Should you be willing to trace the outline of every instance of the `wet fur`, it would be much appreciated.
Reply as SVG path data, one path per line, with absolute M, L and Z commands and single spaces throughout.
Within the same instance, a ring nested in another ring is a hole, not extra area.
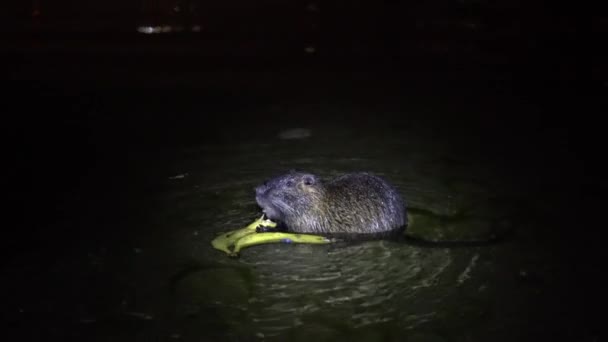
M 279 222 L 283 230 L 295 233 L 306 233 L 347 238 L 380 238 L 401 235 L 407 224 L 406 203 L 396 189 L 384 179 L 369 173 L 350 173 L 324 183 L 317 175 L 301 172 L 291 172 L 271 179 L 256 188 L 256 200 L 268 218 Z

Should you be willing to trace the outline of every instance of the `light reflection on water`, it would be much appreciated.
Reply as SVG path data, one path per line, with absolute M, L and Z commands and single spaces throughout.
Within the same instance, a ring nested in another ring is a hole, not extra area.
M 340 318 L 344 324 L 356 327 L 387 321 L 392 321 L 400 326 L 404 325 L 407 316 L 409 326 L 417 325 L 406 312 L 420 312 L 410 305 L 411 311 L 404 309 L 414 296 L 421 295 L 425 288 L 436 282 L 443 270 L 451 264 L 451 256 L 447 250 L 422 250 L 385 242 L 373 242 L 360 245 L 334 249 L 325 247 L 317 248 L 313 246 L 276 246 L 248 251 L 249 255 L 243 258 L 243 262 L 256 268 L 256 279 L 254 290 L 255 305 L 249 307 L 251 318 L 259 322 L 273 321 L 272 328 L 283 325 L 285 329 L 292 327 L 295 321 L 303 324 L 315 321 L 314 314 L 321 313 Z M 261 323 L 259 329 L 264 331 L 266 327 Z
M 393 140 L 394 146 L 388 148 L 385 140 L 369 141 L 366 151 L 351 148 L 347 143 L 338 143 L 324 149 L 320 156 L 314 156 L 315 141 L 273 145 L 265 141 L 223 146 L 221 152 L 208 148 L 192 152 L 204 158 L 217 154 L 213 163 L 199 164 L 194 156 L 177 171 L 191 174 L 189 190 L 198 196 L 183 197 L 195 208 L 224 207 L 213 214 L 200 218 L 205 226 L 196 242 L 184 242 L 180 248 L 191 248 L 198 260 L 211 261 L 230 267 L 235 265 L 244 266 L 249 270 L 251 286 L 247 291 L 248 298 L 237 306 L 244 313 L 229 321 L 235 326 L 248 326 L 248 332 L 278 337 L 294 328 L 342 325 L 353 329 L 381 324 L 390 324 L 400 330 L 414 329 L 436 319 L 443 298 L 455 295 L 454 287 L 465 282 L 482 282 L 475 277 L 477 266 L 471 259 L 476 250 L 452 250 L 444 248 L 422 248 L 395 242 L 376 241 L 346 246 L 264 245 L 245 248 L 238 260 L 228 259 L 226 255 L 210 248 L 209 242 L 216 233 L 243 227 L 260 214 L 253 197 L 253 188 L 265 179 L 295 166 L 328 177 L 351 171 L 370 170 L 391 180 L 403 193 L 410 206 L 421 208 L 440 215 L 450 215 L 477 203 L 473 202 L 491 192 L 482 184 L 473 182 L 456 194 L 440 175 L 450 166 L 438 164 L 437 146 L 429 144 L 431 152 L 427 155 L 420 154 L 420 144 L 408 145 Z M 224 301 L 215 301 L 220 310 L 233 310 L 233 300 Z M 381 151 L 385 158 L 373 158 L 371 151 Z M 492 179 L 478 169 L 476 175 L 480 179 Z

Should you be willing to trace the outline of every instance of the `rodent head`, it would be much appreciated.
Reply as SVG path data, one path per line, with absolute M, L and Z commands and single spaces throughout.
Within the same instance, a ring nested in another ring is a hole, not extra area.
M 324 193 L 324 187 L 320 179 L 315 175 L 308 173 L 292 171 L 288 173 L 271 179 L 256 188 L 256 200 L 258 204 L 269 219 L 283 222 L 289 224 L 290 218 L 296 217 L 314 209 L 318 204 Z

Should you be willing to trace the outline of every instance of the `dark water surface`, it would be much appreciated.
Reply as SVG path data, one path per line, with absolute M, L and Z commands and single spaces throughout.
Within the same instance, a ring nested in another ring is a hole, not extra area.
M 588 212 L 600 207 L 599 180 L 589 178 L 568 120 L 553 115 L 557 109 L 567 111 L 569 89 L 550 79 L 524 77 L 529 69 L 487 72 L 482 66 L 382 68 L 377 72 L 340 65 L 316 68 L 231 70 L 199 65 L 181 74 L 172 65 L 171 78 L 162 76 L 161 62 L 128 70 L 125 79 L 104 73 L 118 70 L 99 62 L 78 67 L 51 61 L 25 72 L 11 84 L 9 103 L 15 105 L 5 128 L 10 166 L 7 181 L 12 207 L 3 250 L 2 312 L 16 336 L 30 340 L 129 341 L 534 341 L 548 339 L 597 341 L 594 309 L 596 266 L 593 231 L 582 232 Z M 365 169 L 392 180 L 417 215 L 418 228 L 433 231 L 433 238 L 449 238 L 463 230 L 501 226 L 509 235 L 502 243 L 469 248 L 435 248 L 380 241 L 345 246 L 267 245 L 246 248 L 239 259 L 231 259 L 209 245 L 215 234 L 243 227 L 260 215 L 252 189 L 266 178 L 296 167 L 327 177 Z M 74 71 L 60 81 L 53 79 L 53 63 Z M 468 213 L 465 220 L 440 220 Z

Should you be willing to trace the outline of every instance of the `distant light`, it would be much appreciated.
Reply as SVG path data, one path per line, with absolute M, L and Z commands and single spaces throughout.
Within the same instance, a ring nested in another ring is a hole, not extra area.
M 161 27 L 159 26 L 141 26 L 137 28 L 137 30 L 138 32 L 146 34 L 151 34 L 160 33 L 161 31 Z
M 175 32 L 180 32 L 184 30 L 183 26 L 161 25 L 163 26 L 141 26 L 137 27 L 137 32 L 145 34 L 155 34 Z M 190 28 L 192 32 L 200 32 L 203 28 L 199 25 L 194 25 Z
M 311 46 L 308 46 L 303 50 L 307 53 L 311 54 L 316 52 L 316 51 L 315 47 Z

